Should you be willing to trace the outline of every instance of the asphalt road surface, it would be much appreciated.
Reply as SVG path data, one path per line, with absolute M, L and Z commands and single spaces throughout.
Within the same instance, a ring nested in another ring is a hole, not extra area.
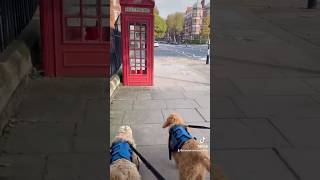
M 157 57 L 179 57 L 191 59 L 202 60 L 206 60 L 208 49 L 207 50 L 208 46 L 206 45 L 188 45 L 186 48 L 186 45 L 180 45 L 164 44 L 160 43 L 160 46 L 154 48 L 154 56 Z

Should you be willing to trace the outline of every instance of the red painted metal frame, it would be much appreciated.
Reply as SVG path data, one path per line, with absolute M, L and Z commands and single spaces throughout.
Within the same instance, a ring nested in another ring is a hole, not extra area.
M 40 2 L 41 32 L 43 52 L 43 67 L 46 76 L 98 76 L 106 77 L 109 73 L 109 58 L 110 60 L 109 50 L 110 42 L 102 41 L 102 9 L 100 5 L 99 15 L 95 18 L 101 17 L 98 24 L 99 30 L 99 41 L 84 41 L 82 36 L 82 41 L 80 42 L 64 41 L 65 34 L 64 27 L 63 0 L 41 0 Z M 102 0 L 99 0 L 100 4 Z
M 133 3 L 133 1 L 125 0 L 120 0 L 121 8 L 121 32 L 122 52 L 123 74 L 123 81 L 124 85 L 131 86 L 153 86 L 154 62 L 153 44 L 154 38 L 154 21 L 153 12 L 154 2 L 150 0 L 144 0 L 139 3 Z M 129 47 L 129 39 L 130 35 L 129 26 L 130 23 L 146 23 L 146 50 L 145 55 L 147 66 L 147 74 L 130 74 L 129 71 L 130 66 Z M 143 13 L 125 12 L 125 7 L 136 7 L 149 8 L 151 13 Z

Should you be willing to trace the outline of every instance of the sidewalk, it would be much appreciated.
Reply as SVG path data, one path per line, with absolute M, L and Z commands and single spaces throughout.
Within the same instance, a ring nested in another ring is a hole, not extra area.
M 104 179 L 106 175 L 105 160 L 106 155 L 105 148 L 107 133 L 106 127 L 108 127 L 107 121 L 108 115 L 106 109 L 105 79 L 93 78 L 40 78 L 42 79 L 31 80 L 26 90 L 18 113 L 11 123 L 12 127 L 8 129 L 6 134 L 0 138 L 0 179 L 28 179 L 32 180 L 55 179 L 63 180 L 80 179 Z
M 213 72 L 214 76 L 213 93 L 214 91 L 213 114 L 215 129 L 214 147 L 215 151 L 215 162 L 220 165 L 226 175 L 231 179 L 257 179 L 262 180 L 279 179 L 283 180 L 292 179 L 316 179 L 313 177 L 319 177 L 318 168 L 320 146 L 318 142 L 320 135 L 319 130 L 320 120 L 320 41 L 319 37 L 320 27 L 319 21 L 320 15 L 319 9 L 310 11 L 296 7 L 285 6 L 281 0 L 278 7 L 276 1 L 269 4 L 271 8 L 259 4 L 255 6 L 238 5 L 235 3 L 231 8 L 223 4 L 215 6 L 216 32 L 215 52 L 216 56 Z
M 154 167 L 167 179 L 178 179 L 178 172 L 173 161 L 169 161 L 167 148 L 168 136 L 168 129 L 163 129 L 162 124 L 171 112 L 179 112 L 187 123 L 210 126 L 210 112 L 209 108 L 210 96 L 210 80 L 209 76 L 210 72 L 210 67 L 201 61 L 197 61 L 181 59 L 159 58 L 155 57 L 155 73 L 154 86 L 150 87 L 128 87 L 122 86 L 115 96 L 111 108 L 111 141 L 120 125 L 130 125 L 133 130 L 133 135 L 136 141 L 137 148 Z M 210 144 L 210 134 L 209 130 L 192 129 L 192 135 L 199 138 L 203 137 L 207 137 L 207 143 Z M 141 172 L 143 179 L 151 180 L 155 178 L 151 172 L 142 164 Z

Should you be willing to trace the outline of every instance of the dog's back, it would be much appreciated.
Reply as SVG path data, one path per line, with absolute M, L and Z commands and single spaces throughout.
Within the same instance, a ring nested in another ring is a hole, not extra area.
M 135 164 L 127 160 L 123 159 L 120 159 L 114 162 L 117 162 L 111 165 L 110 166 L 110 179 L 113 180 L 141 180 L 141 177 Z

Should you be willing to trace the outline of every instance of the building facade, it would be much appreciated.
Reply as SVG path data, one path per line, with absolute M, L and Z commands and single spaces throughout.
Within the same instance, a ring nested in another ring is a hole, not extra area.
M 192 7 L 188 7 L 186 11 L 185 17 L 184 32 L 184 38 L 187 39 L 193 40 L 194 39 L 198 39 L 200 35 L 202 22 L 203 12 L 202 1 L 198 0 L 197 1 Z
M 192 7 L 188 7 L 185 14 L 184 25 L 184 39 L 191 40 L 195 39 L 199 39 L 202 28 L 202 21 L 204 17 L 209 16 L 210 16 L 210 2 L 206 3 L 206 1 L 204 0 L 197 0 L 197 1 Z

